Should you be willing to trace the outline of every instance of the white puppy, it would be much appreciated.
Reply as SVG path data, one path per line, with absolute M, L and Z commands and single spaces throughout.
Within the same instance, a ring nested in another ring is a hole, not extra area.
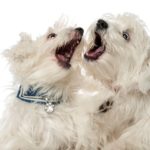
M 87 73 L 92 74 L 95 79 L 103 83 L 103 85 L 116 92 L 116 96 L 111 99 L 114 101 L 113 109 L 105 114 L 105 123 L 106 127 L 109 131 L 107 142 L 102 142 L 105 150 L 150 150 L 150 117 L 149 119 L 150 111 L 150 38 L 146 32 L 146 28 L 143 22 L 136 16 L 132 14 L 126 14 L 115 16 L 107 15 L 103 17 L 91 25 L 88 36 L 87 43 L 86 51 L 83 57 L 86 59 L 85 64 L 87 68 Z
M 74 123 L 70 114 L 73 110 L 69 107 L 67 103 L 72 100 L 71 96 L 72 90 L 70 81 L 70 77 L 77 65 L 78 61 L 78 52 L 74 55 L 75 50 L 79 52 L 82 48 L 82 43 L 80 47 L 79 45 L 82 39 L 83 32 L 83 28 L 62 27 L 56 28 L 59 26 L 53 27 L 55 28 L 50 28 L 48 32 L 36 40 L 34 42 L 27 34 L 21 34 L 21 41 L 15 46 L 11 49 L 5 52 L 5 54 L 8 59 L 10 63 L 11 72 L 13 73 L 15 82 L 14 88 L 14 92 L 7 101 L 8 103 L 6 110 L 3 115 L 3 119 L 0 124 L 1 124 L 0 133 L 0 150 L 51 150 L 62 149 L 65 145 L 67 146 L 70 141 L 74 142 L 75 138 L 74 127 Z

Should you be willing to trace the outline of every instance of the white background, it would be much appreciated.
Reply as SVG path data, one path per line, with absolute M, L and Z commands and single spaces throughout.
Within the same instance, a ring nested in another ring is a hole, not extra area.
M 140 16 L 145 22 L 150 29 L 150 5 L 147 0 L 123 0 L 125 1 L 117 0 L 0 0 L 0 53 L 5 49 L 9 48 L 19 40 L 19 36 L 18 36 L 20 32 L 25 32 L 29 33 L 34 37 L 38 36 L 44 33 L 47 29 L 50 26 L 62 15 L 66 15 L 71 21 L 71 22 L 83 27 L 86 29 L 95 19 L 100 18 L 102 14 L 107 13 L 112 13 L 114 14 L 126 12 L 131 12 L 136 14 Z M 12 80 L 11 75 L 8 70 L 8 66 L 5 60 L 0 55 L 0 113 L 4 107 L 2 102 L 6 97 L 9 92 L 8 88 L 9 89 L 11 85 Z

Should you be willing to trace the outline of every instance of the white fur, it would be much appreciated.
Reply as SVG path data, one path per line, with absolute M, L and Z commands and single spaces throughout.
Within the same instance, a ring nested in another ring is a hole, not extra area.
M 127 13 L 122 15 L 114 16 L 103 16 L 102 18 L 107 22 L 109 27 L 104 31 L 98 31 L 102 38 L 103 43 L 106 47 L 106 50 L 104 54 L 98 58 L 98 60 L 90 62 L 91 61 L 85 61 L 85 65 L 88 74 L 90 74 L 96 79 L 103 83 L 103 85 L 117 92 L 113 98 L 114 104 L 112 110 L 106 113 L 104 118 L 107 131 L 110 130 L 109 136 L 111 137 L 102 147 L 104 146 L 104 150 L 150 150 L 150 117 L 149 119 L 150 111 L 150 83 L 149 85 L 150 77 L 150 38 L 146 31 L 146 27 L 142 21 L 136 16 L 132 14 Z M 96 24 L 96 22 L 90 26 L 88 36 L 86 50 L 89 50 L 93 43 L 94 39 L 94 35 Z M 122 36 L 123 31 L 128 31 L 130 36 L 130 40 L 126 41 Z

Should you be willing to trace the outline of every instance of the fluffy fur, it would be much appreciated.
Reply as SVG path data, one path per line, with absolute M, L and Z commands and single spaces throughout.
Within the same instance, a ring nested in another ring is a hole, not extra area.
M 5 55 L 8 59 L 11 71 L 14 76 L 14 92 L 7 99 L 7 104 L 6 109 L 3 115 L 3 119 L 0 123 L 0 149 L 5 150 L 73 150 L 71 149 L 80 150 L 96 150 L 101 147 L 102 132 L 106 133 L 105 126 L 101 126 L 98 121 L 99 119 L 99 106 L 114 94 L 110 91 L 109 91 L 99 83 L 91 77 L 85 78 L 85 76 L 81 74 L 80 64 L 81 60 L 81 51 L 83 48 L 83 41 L 78 45 L 70 62 L 70 66 L 62 64 L 56 57 L 56 52 L 58 47 L 64 46 L 71 40 L 79 36 L 75 28 L 71 28 L 64 26 L 60 28 L 61 24 L 59 26 L 52 28 L 45 34 L 34 41 L 27 34 L 21 34 L 21 41 L 16 46 L 5 52 Z M 40 87 L 40 93 L 45 93 L 45 96 L 52 97 L 56 100 L 61 97 L 62 101 L 59 105 L 56 106 L 54 112 L 48 114 L 44 109 L 44 105 L 26 103 L 16 98 L 16 96 L 18 89 L 18 85 L 22 85 L 25 90 L 32 86 L 36 88 Z M 65 61 L 61 54 L 60 61 Z M 107 139 L 104 133 L 103 140 Z M 101 133 L 101 136 L 97 136 L 97 133 Z M 104 94 L 99 94 L 99 90 Z
M 97 20 L 90 26 L 87 41 L 86 51 L 84 55 L 86 59 L 85 64 L 84 64 L 88 74 L 92 75 L 94 79 L 98 80 L 103 83 L 104 86 L 111 90 L 113 90 L 117 93 L 111 98 L 114 102 L 113 108 L 102 116 L 100 120 L 105 120 L 104 122 L 107 132 L 110 131 L 108 134 L 109 139 L 106 140 L 106 144 L 103 139 L 102 142 L 103 144 L 101 148 L 105 150 L 150 150 L 150 117 L 149 119 L 150 111 L 150 82 L 150 38 L 146 30 L 146 27 L 142 21 L 136 16 L 132 14 L 126 14 L 116 16 L 110 15 L 106 15 L 101 18 L 108 25 L 107 27 L 103 24 L 100 25 Z M 104 47 L 102 55 L 96 54 L 91 51 L 89 50 L 96 45 L 101 47 L 101 53 Z M 99 37 L 99 42 L 95 40 L 98 33 Z M 124 33 L 129 35 L 124 35 Z

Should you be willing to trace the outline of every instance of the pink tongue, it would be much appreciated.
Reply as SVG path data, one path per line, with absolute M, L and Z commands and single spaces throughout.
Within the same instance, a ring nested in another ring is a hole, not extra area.
M 91 57 L 94 57 L 100 54 L 104 51 L 104 46 L 102 46 L 98 48 L 94 51 L 88 52 L 87 55 Z
M 57 56 L 59 60 L 63 61 L 61 62 L 66 62 L 67 61 L 67 57 L 66 59 L 63 55 L 58 54 Z

